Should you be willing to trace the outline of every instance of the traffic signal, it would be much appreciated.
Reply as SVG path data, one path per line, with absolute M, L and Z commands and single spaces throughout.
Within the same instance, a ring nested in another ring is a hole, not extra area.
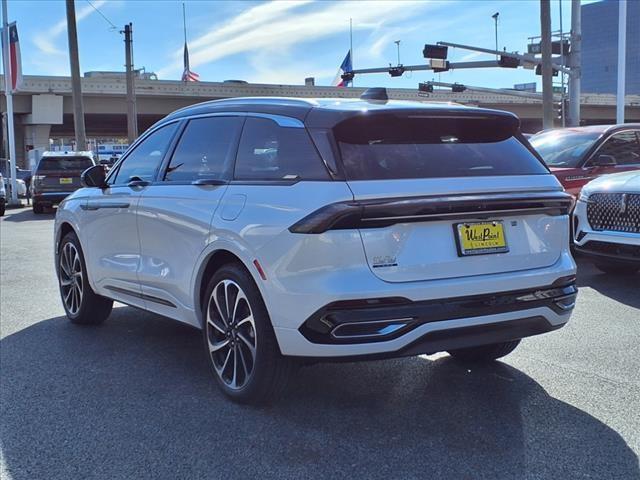
M 542 75 L 542 68 L 541 64 L 539 64 L 536 66 L 535 73 L 537 75 Z M 552 75 L 553 77 L 557 77 L 558 75 L 558 70 L 554 69 L 552 69 Z
M 421 82 L 423 83 L 419 83 L 418 88 L 419 92 L 428 93 L 433 93 L 434 89 L 433 83 L 429 82 Z
M 388 71 L 391 77 L 398 77 L 402 76 L 405 71 L 405 68 L 401 65 L 394 67 L 390 67 Z
M 423 51 L 424 58 L 433 59 L 439 59 L 446 60 L 448 52 L 448 47 L 446 46 L 437 45 L 429 44 L 425 44 Z
M 341 75 L 341 79 L 345 81 L 346 82 L 350 82 L 352 81 L 354 77 L 354 73 L 352 72 L 345 72 L 345 73 Z
M 499 62 L 498 62 L 500 67 L 507 68 L 516 68 L 520 66 L 520 60 L 517 58 L 506 56 L 500 56 Z

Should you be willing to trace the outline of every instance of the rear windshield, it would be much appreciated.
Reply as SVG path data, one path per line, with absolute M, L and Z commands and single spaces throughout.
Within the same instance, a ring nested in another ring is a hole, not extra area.
M 509 175 L 547 174 L 548 170 L 514 135 L 517 131 L 517 121 L 509 117 L 442 117 L 400 116 L 383 114 L 370 117 L 360 117 L 343 122 L 333 129 L 339 148 L 347 179 L 354 180 L 403 179 L 422 178 Z
M 51 171 L 58 170 L 79 171 L 83 171 L 93 165 L 93 161 L 87 157 L 78 156 L 76 157 L 43 157 L 40 162 L 38 168 L 39 171 Z

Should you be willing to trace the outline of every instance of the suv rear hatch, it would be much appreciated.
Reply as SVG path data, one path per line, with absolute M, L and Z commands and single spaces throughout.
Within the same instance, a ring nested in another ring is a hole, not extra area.
M 539 268 L 552 265 L 557 261 L 567 241 L 568 229 L 567 215 L 572 202 L 541 161 L 529 148 L 519 133 L 519 121 L 508 113 L 470 110 L 452 113 L 411 112 L 373 113 L 353 117 L 338 124 L 333 131 L 346 179 L 354 195 L 354 204 L 360 209 L 357 220 L 352 217 L 351 224 L 359 228 L 368 263 L 373 273 L 381 279 L 390 282 L 403 282 L 473 276 Z M 348 227 L 350 222 L 343 220 L 343 226 Z
M 39 191 L 50 192 L 71 192 L 81 188 L 80 178 L 83 171 L 94 165 L 93 160 L 85 156 L 44 156 L 39 163 L 34 178 L 34 182 L 37 182 L 37 187 Z

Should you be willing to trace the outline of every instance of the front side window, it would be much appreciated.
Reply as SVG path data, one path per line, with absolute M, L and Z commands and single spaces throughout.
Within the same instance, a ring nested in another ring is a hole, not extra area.
M 548 170 L 514 135 L 517 131 L 517 124 L 511 118 L 435 117 L 408 115 L 381 114 L 373 116 L 362 116 L 340 123 L 333 131 L 338 144 L 347 180 L 375 180 L 478 176 L 547 174 Z
M 329 175 L 306 130 L 301 128 L 282 127 L 272 120 L 263 118 L 254 118 L 248 117 L 245 122 L 238 150 L 235 167 L 234 178 L 242 180 L 329 180 Z
M 179 141 L 165 175 L 165 181 L 192 181 L 200 179 L 221 179 L 231 163 L 242 121 L 241 117 L 210 117 L 190 120 Z
M 535 148 L 542 157 L 547 165 L 551 167 L 566 168 L 577 168 L 584 160 L 585 154 L 594 146 L 601 133 L 597 131 L 553 130 L 534 135 L 530 140 L 531 145 Z
M 158 129 L 145 138 L 123 161 L 119 166 L 115 176 L 110 179 L 109 183 L 116 185 L 125 185 L 134 180 L 153 181 L 171 141 L 177 129 L 177 123 L 172 123 Z
M 597 152 L 595 156 L 604 155 L 608 155 L 614 158 L 617 165 L 633 165 L 640 164 L 640 145 L 636 131 L 626 131 L 612 135 Z

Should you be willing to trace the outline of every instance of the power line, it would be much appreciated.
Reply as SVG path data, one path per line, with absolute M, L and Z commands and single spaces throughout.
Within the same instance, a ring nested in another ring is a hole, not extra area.
M 108 18 L 96 7 L 92 4 L 90 0 L 84 0 L 112 27 L 108 30 L 112 31 L 117 30 L 118 27 Z

